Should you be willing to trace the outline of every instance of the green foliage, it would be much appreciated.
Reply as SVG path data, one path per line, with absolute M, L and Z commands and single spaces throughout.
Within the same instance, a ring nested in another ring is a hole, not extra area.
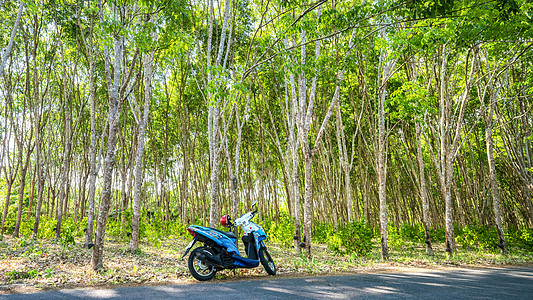
M 393 228 L 389 227 L 389 229 L 387 233 L 387 242 L 388 246 L 394 249 L 400 249 L 404 247 L 405 243 L 401 236 L 396 228 Z
M 405 240 L 407 240 L 415 242 L 419 242 L 423 243 L 425 239 L 424 229 L 422 226 L 418 225 L 412 225 L 405 223 L 404 223 L 400 229 L 400 236 Z
M 494 227 L 488 227 L 477 225 L 469 225 L 464 227 L 461 231 L 457 232 L 457 242 L 461 243 L 465 247 L 479 248 L 487 250 L 495 249 L 498 243 L 498 238 L 496 230 Z
M 59 241 L 63 251 L 64 252 L 68 250 L 71 250 L 74 245 L 75 247 L 75 239 L 74 237 L 75 233 L 75 229 L 72 223 L 72 219 L 67 219 L 64 225 L 61 230 L 60 240 Z
M 445 228 L 441 227 L 442 228 L 436 228 L 431 230 L 431 237 L 432 241 L 437 242 L 443 242 L 447 239 L 446 238 Z
M 53 276 L 55 272 L 54 273 L 54 269 L 55 268 L 51 267 L 45 270 L 43 275 L 45 278 L 49 278 Z
M 522 249 L 533 252 L 533 229 L 529 228 L 515 229 L 517 228 L 509 228 L 507 236 L 507 244 L 512 247 L 522 248 Z
M 313 273 L 317 273 L 319 271 L 318 269 L 318 265 L 317 260 L 313 259 L 309 259 L 303 254 L 301 254 L 299 258 L 294 259 L 294 263 L 295 267 L 300 268 L 304 268 L 308 271 Z
M 332 223 L 328 223 L 322 222 L 317 221 L 314 228 L 312 232 L 312 236 L 313 240 L 314 241 L 318 243 L 324 243 L 328 240 L 328 236 L 334 231 L 334 228 Z
M 284 246 L 287 247 L 291 246 L 293 242 L 294 223 L 294 219 L 290 216 L 286 210 L 280 210 L 280 218 L 279 222 L 269 219 L 265 219 L 261 224 L 270 241 L 271 240 L 280 243 Z
M 40 218 L 40 221 L 38 235 L 36 235 L 40 238 L 54 238 L 55 236 L 55 232 L 54 228 L 56 227 L 56 221 L 44 216 Z
M 386 104 L 387 110 L 390 114 L 391 117 L 399 119 L 405 118 L 406 119 L 411 119 L 422 116 L 427 111 L 435 112 L 435 103 L 437 103 L 435 97 L 430 97 L 424 87 L 415 82 L 407 81 L 409 82 L 403 82 L 391 95 Z
M 39 273 L 37 270 L 21 271 L 14 270 L 6 273 L 7 277 L 11 280 L 27 279 L 31 279 L 36 277 L 40 274 Z
M 346 224 L 337 231 L 338 232 L 331 231 L 327 238 L 326 243 L 331 250 L 340 254 L 347 254 L 361 256 L 367 255 L 372 249 L 373 245 L 372 240 L 374 235 L 372 230 L 364 220 L 360 221 L 356 221 Z

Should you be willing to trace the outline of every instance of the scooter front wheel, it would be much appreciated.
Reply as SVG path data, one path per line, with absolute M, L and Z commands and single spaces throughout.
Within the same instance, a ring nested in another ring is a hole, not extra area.
M 188 261 L 188 267 L 191 274 L 194 278 L 200 281 L 206 281 L 211 279 L 216 275 L 216 270 L 214 266 L 210 265 L 199 259 L 199 254 L 204 251 L 207 251 L 213 254 L 208 248 L 204 247 L 200 247 L 193 250 L 190 255 Z
M 271 257 L 266 248 L 262 247 L 259 251 L 259 256 L 261 263 L 269 275 L 275 275 L 276 273 L 276 268 L 274 263 Z

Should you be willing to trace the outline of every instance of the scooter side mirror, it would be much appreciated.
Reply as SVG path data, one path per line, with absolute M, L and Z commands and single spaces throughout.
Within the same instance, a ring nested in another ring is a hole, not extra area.
M 257 200 L 255 199 L 252 204 L 252 209 L 255 205 L 256 207 L 257 201 Z

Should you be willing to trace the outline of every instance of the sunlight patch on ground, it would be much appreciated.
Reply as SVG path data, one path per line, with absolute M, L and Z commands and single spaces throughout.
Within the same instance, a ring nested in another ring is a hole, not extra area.
M 92 298 L 101 299 L 114 298 L 119 296 L 119 294 L 114 290 L 109 289 L 103 290 L 82 289 L 84 290 L 66 290 L 58 291 L 62 294 L 64 294 L 78 297 L 81 295 L 82 298 Z
M 375 294 L 393 294 L 398 293 L 398 290 L 395 288 L 384 286 L 377 286 L 373 287 L 368 287 L 362 288 L 363 291 Z

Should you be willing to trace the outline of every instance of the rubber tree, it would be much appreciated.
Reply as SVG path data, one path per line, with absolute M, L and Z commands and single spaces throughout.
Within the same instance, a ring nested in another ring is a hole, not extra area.
M 336 107 L 340 97 L 340 89 L 346 72 L 346 68 L 340 68 L 335 75 L 336 81 L 334 92 L 327 110 L 324 115 L 323 119 L 314 139 L 315 143 L 311 147 L 310 132 L 312 122 L 315 117 L 315 105 L 317 85 L 317 70 L 312 76 L 310 89 L 308 92 L 307 81 L 304 71 L 298 74 L 299 95 L 298 112 L 296 118 L 296 122 L 298 130 L 298 138 L 304 158 L 304 202 L 303 241 L 300 245 L 305 250 L 308 257 L 311 257 L 311 243 L 313 196 L 313 159 L 319 149 L 328 124 L 332 114 Z M 348 59 L 352 50 L 356 32 L 354 28 L 350 37 L 344 57 Z M 315 51 L 314 56 L 317 60 L 321 54 L 321 43 L 319 39 L 315 43 Z M 301 47 L 301 64 L 305 66 L 306 54 L 305 47 Z M 306 33 L 305 29 L 300 32 L 300 43 L 306 44 Z M 322 4 L 319 4 L 316 16 L 318 22 L 322 11 Z M 307 102 L 307 94 L 309 91 L 309 99 Z M 343 64 L 344 60 L 338 63 Z
M 139 235 L 139 223 L 141 203 L 141 196 L 143 176 L 143 156 L 145 144 L 145 133 L 149 115 L 151 99 L 152 99 L 152 83 L 155 49 L 155 43 L 157 40 L 156 30 L 152 29 L 151 34 L 152 45 L 144 55 L 143 57 L 144 77 L 144 106 L 142 114 L 140 118 L 136 118 L 138 127 L 137 148 L 135 159 L 134 180 L 133 212 L 132 217 L 132 229 L 129 250 L 133 252 L 138 251 Z M 151 18 L 151 22 L 157 21 L 157 15 L 155 12 Z
M 230 19 L 230 14 L 231 0 L 226 0 L 225 3 L 224 15 L 217 54 L 214 63 L 211 62 L 213 31 L 213 26 L 215 21 L 214 8 L 214 0 L 209 0 L 209 14 L 208 35 L 206 55 L 207 81 L 205 87 L 207 91 L 207 99 L 209 107 L 208 112 L 208 129 L 209 149 L 211 174 L 210 181 L 210 200 L 209 224 L 212 228 L 217 226 L 217 215 L 219 198 L 220 164 L 221 141 L 220 130 L 221 99 L 216 90 L 219 88 L 217 84 L 219 72 L 212 72 L 220 68 L 225 47 L 230 47 L 225 42 L 227 34 L 227 30 Z
M 0 64 L 0 79 L 4 73 L 4 69 L 8 60 L 10 57 L 12 49 L 14 45 L 14 42 L 19 25 L 22 14 L 24 10 L 25 4 L 21 1 L 18 12 L 17 16 L 8 44 L 1 57 Z
M 103 261 L 104 239 L 109 210 L 111 203 L 112 185 L 113 173 L 115 162 L 115 151 L 117 140 L 117 134 L 123 103 L 125 99 L 123 95 L 128 95 L 131 91 L 125 92 L 128 86 L 132 76 L 139 51 L 136 51 L 130 63 L 129 72 L 125 78 L 121 78 L 121 69 L 127 67 L 122 65 L 126 30 L 131 23 L 126 23 L 131 20 L 124 18 L 126 11 L 126 5 L 119 6 L 111 5 L 112 19 L 116 22 L 120 20 L 121 26 L 119 32 L 113 32 L 114 53 L 113 70 L 113 74 L 111 71 L 111 63 L 109 50 L 105 42 L 103 43 L 105 75 L 109 97 L 108 112 L 108 117 L 109 127 L 107 135 L 106 152 L 103 167 L 102 192 L 101 191 L 97 225 L 91 261 L 92 268 L 98 271 L 103 269 Z M 98 1 L 100 22 L 104 23 L 104 8 L 101 0 Z M 136 11 L 137 7 L 135 3 L 133 11 Z

